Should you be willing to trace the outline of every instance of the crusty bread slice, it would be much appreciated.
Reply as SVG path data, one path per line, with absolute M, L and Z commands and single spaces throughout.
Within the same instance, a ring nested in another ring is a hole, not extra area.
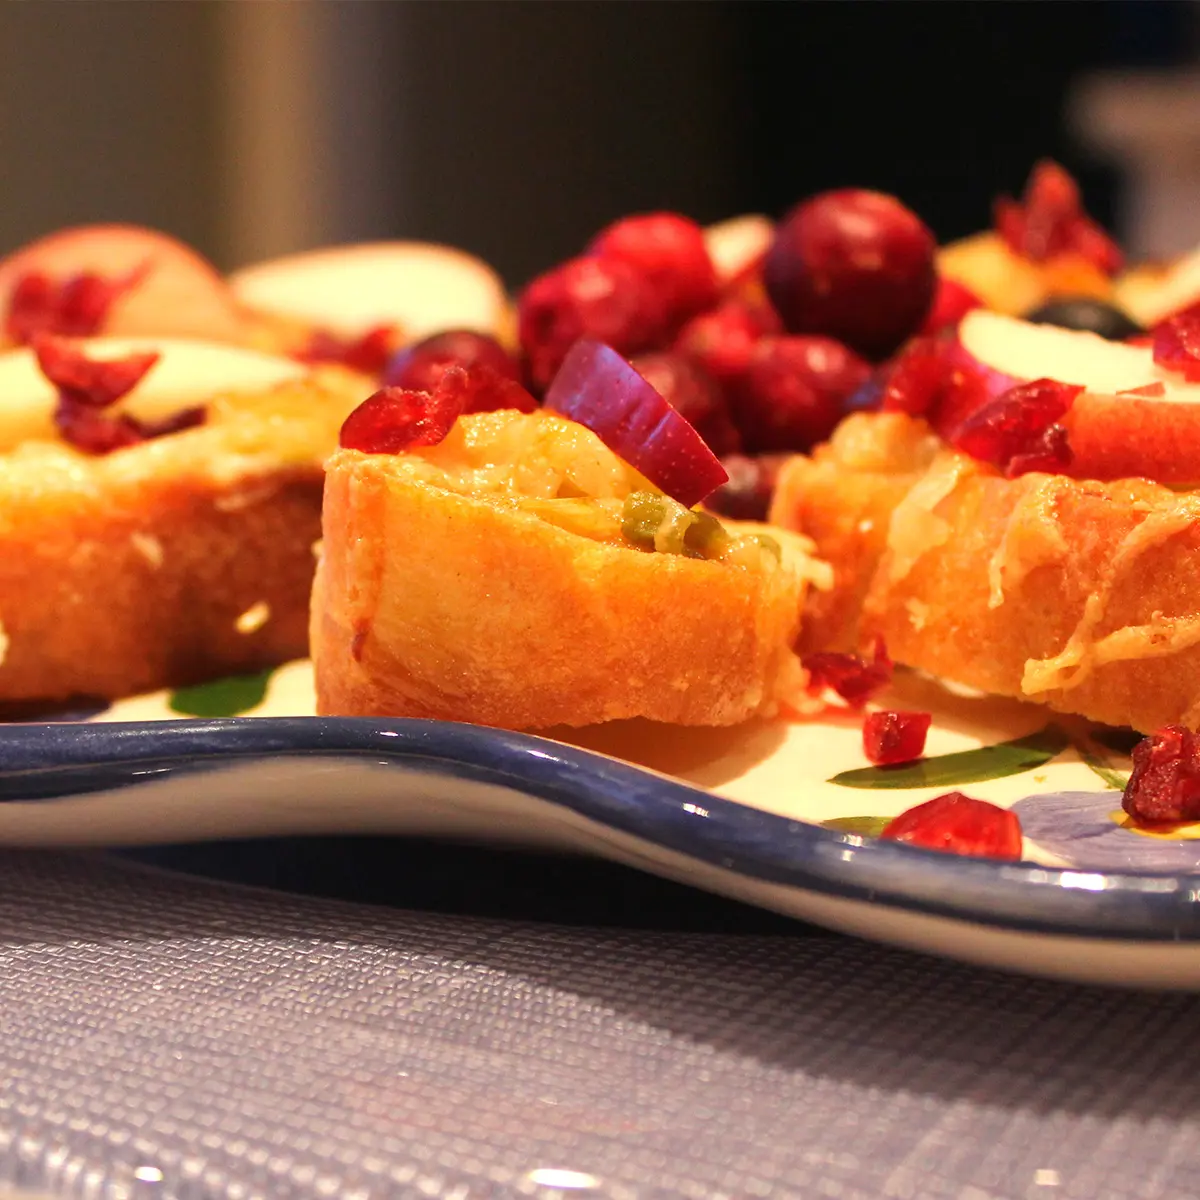
M 881 634 L 896 661 L 981 690 L 1032 700 L 1064 712 L 1147 731 L 1172 722 L 1200 726 L 1200 494 L 1176 492 L 1141 479 L 1099 483 L 1036 473 L 1007 481 L 985 466 L 944 447 L 931 456 L 925 424 L 899 414 L 852 416 L 814 460 L 798 460 L 784 470 L 772 517 L 813 537 L 819 553 L 833 562 L 840 601 L 855 611 L 834 632 L 863 646 Z M 849 505 L 883 535 L 846 536 L 838 514 Z M 864 446 L 873 446 L 877 458 L 863 471 Z
M 339 424 L 364 395 L 363 380 L 340 371 L 322 371 L 256 394 L 213 397 L 205 425 L 93 458 L 59 442 L 32 439 L 0 455 L 0 704 L 10 710 L 82 697 L 109 698 L 256 669 L 306 654 L 307 606 L 320 524 L 323 460 L 335 445 Z
M 821 575 L 803 540 L 783 533 L 783 563 L 752 542 L 734 563 L 639 550 L 606 531 L 602 518 L 588 528 L 589 496 L 619 503 L 628 470 L 591 432 L 551 414 L 504 412 L 461 418 L 446 443 L 427 451 L 394 456 L 340 450 L 327 465 L 323 551 L 314 589 L 311 638 L 320 713 L 428 717 L 524 729 L 579 725 L 638 716 L 679 724 L 724 725 L 774 710 L 783 691 L 802 680 L 792 646 L 808 581 Z M 549 518 L 565 479 L 570 519 Z

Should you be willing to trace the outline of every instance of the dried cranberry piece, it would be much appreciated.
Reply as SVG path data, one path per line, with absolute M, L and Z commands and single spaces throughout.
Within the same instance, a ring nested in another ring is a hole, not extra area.
M 880 835 L 883 839 L 900 841 L 929 849 L 962 855 L 1014 860 L 1021 859 L 1022 833 L 1018 817 L 1010 811 L 985 801 L 969 797 L 960 792 L 950 792 L 908 809 L 886 825 Z
M 1035 262 L 1042 262 L 1065 253 L 1077 253 L 1107 275 L 1115 275 L 1123 267 L 1123 255 L 1113 239 L 1084 212 L 1078 185 L 1065 169 L 1049 159 L 1035 165 L 1020 203 L 1009 197 L 1000 197 L 994 205 L 994 226 L 1011 251 Z
M 933 302 L 920 333 L 927 336 L 935 335 L 945 330 L 955 328 L 969 311 L 983 306 L 983 302 L 969 289 L 955 280 L 943 277 L 939 279 Z
M 1057 424 L 1083 388 L 1046 379 L 1041 379 L 1012 388 L 967 417 L 950 434 L 948 440 L 959 450 L 977 459 L 998 466 L 1009 479 L 1029 470 L 1060 471 L 1071 463 L 1071 452 L 1064 429 Z
M 1161 323 L 1153 331 L 1153 360 L 1167 369 L 1180 372 L 1190 381 L 1200 381 L 1200 304 L 1190 306 Z
M 877 765 L 889 765 L 910 762 L 923 757 L 927 734 L 933 717 L 930 713 L 908 711 L 884 710 L 869 714 L 864 721 L 863 728 L 864 754 L 870 762 Z
M 11 340 L 25 345 L 41 334 L 56 334 L 64 336 L 88 336 L 99 332 L 114 302 L 143 279 L 152 264 L 147 262 L 123 277 L 110 280 L 91 272 L 82 272 L 57 282 L 43 272 L 31 271 L 19 276 L 10 295 L 5 321 L 5 332 Z
M 81 350 L 57 338 L 42 334 L 34 339 L 33 348 L 42 372 L 56 388 L 58 396 L 53 416 L 56 427 L 65 441 L 86 453 L 102 455 L 124 447 L 200 425 L 206 420 L 204 407 L 187 408 L 158 421 L 142 421 L 128 414 L 105 415 L 101 410 L 112 405 L 131 391 L 161 357 L 155 352 L 136 354 L 114 360 L 90 360 Z
M 385 324 L 373 327 L 357 338 L 342 338 L 328 331 L 318 330 L 312 334 L 307 345 L 295 355 L 301 361 L 311 363 L 337 363 L 364 374 L 377 376 L 382 374 L 393 352 L 396 335 L 394 326 Z
M 516 409 L 522 412 L 533 412 L 538 406 L 537 401 L 522 384 L 513 379 L 505 377 L 487 365 L 463 366 L 451 365 L 444 370 L 432 392 L 448 409 L 461 402 L 461 413 L 474 413 L 495 411 L 503 409 Z
M 449 367 L 432 393 L 387 386 L 376 392 L 356 408 L 344 422 L 339 437 L 339 446 L 369 453 L 399 453 L 415 447 L 436 445 L 444 440 L 461 414 L 471 393 L 465 370 L 459 367 Z
M 1134 818 L 1149 822 L 1179 822 L 1200 820 L 1200 737 L 1182 726 L 1171 725 L 1160 729 L 1140 741 L 1132 750 L 1133 770 L 1124 791 L 1122 804 L 1124 811 Z
M 801 658 L 801 664 L 809 674 L 809 691 L 818 692 L 827 688 L 835 692 L 852 707 L 860 708 L 876 693 L 891 681 L 894 666 L 887 653 L 883 638 L 875 640 L 871 661 L 853 654 L 834 652 L 818 652 Z
M 83 351 L 63 340 L 42 334 L 36 337 L 32 347 L 43 375 L 53 384 L 60 394 L 84 406 L 102 408 L 109 406 L 130 392 L 159 360 L 160 356 L 156 351 L 132 354 L 120 359 L 102 360 L 89 359 Z
M 951 365 L 945 344 L 932 337 L 922 337 L 913 340 L 891 363 L 883 374 L 880 395 L 881 410 L 904 412 L 914 416 L 924 416 L 939 404 L 950 382 Z

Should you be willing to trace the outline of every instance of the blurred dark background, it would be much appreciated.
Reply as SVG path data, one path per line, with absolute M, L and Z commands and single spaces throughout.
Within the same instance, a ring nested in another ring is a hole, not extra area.
M 1173 68 L 1196 60 L 1199 6 L 1189 0 L 956 3 L 895 0 L 654 1 L 650 0 L 406 0 L 359 2 L 205 0 L 165 5 L 111 0 L 87 5 L 0 5 L 0 160 L 5 163 L 0 243 L 5 249 L 63 224 L 100 219 L 139 220 L 177 233 L 228 266 L 308 245 L 369 237 L 406 236 L 459 243 L 491 260 L 513 285 L 577 250 L 599 226 L 628 211 L 673 207 L 706 222 L 747 210 L 777 214 L 811 191 L 850 183 L 896 192 L 947 240 L 985 226 L 994 195 L 1019 190 L 1034 160 L 1053 155 L 1078 174 L 1091 210 L 1108 223 L 1119 221 L 1122 177 L 1071 137 L 1064 116 L 1071 87 L 1083 74 L 1113 67 Z

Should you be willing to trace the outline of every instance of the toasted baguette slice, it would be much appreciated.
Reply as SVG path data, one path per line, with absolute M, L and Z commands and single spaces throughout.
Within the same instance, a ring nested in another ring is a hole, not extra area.
M 260 668 L 305 655 L 308 599 L 320 526 L 322 467 L 346 415 L 364 396 L 364 381 L 341 371 L 302 372 L 294 379 L 280 366 L 286 382 L 248 394 L 208 395 L 206 424 L 94 458 L 41 435 L 0 449 L 0 706 L 10 713 L 81 697 L 111 698 Z M 0 434 L 34 430 L 38 415 L 26 392 L 0 391 Z M 144 414 L 155 410 L 154 396 L 133 396 L 129 407 Z M 162 361 L 170 380 L 176 343 Z
M 782 693 L 802 679 L 792 648 L 807 585 L 823 571 L 807 556 L 808 542 L 784 533 L 782 562 L 752 539 L 734 540 L 732 553 L 718 561 L 637 549 L 621 535 L 622 500 L 644 483 L 589 430 L 551 414 L 507 411 L 460 418 L 445 443 L 401 456 L 340 450 L 327 465 L 323 550 L 314 589 L 311 638 L 320 713 L 428 717 L 524 729 L 582 725 L 634 716 L 689 725 L 730 725 L 775 708 Z
M 929 432 L 922 422 L 898 415 L 856 415 L 849 419 L 816 458 L 787 465 L 772 510 L 773 518 L 809 534 L 834 567 L 839 601 L 855 610 L 830 635 L 862 645 L 881 634 L 895 660 L 982 690 L 1037 701 L 1057 710 L 1146 731 L 1177 721 L 1196 729 L 1200 719 L 1200 493 L 1179 493 L 1141 479 L 1099 483 L 1037 473 L 1007 481 L 982 464 L 944 447 L 930 454 Z M 849 534 L 841 510 L 852 506 L 860 521 Z

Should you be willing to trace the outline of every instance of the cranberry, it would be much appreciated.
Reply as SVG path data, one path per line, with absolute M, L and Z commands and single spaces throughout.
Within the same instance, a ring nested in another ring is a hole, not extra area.
M 969 797 L 960 792 L 951 792 L 910 808 L 888 823 L 880 833 L 882 838 L 949 853 L 1017 861 L 1022 857 L 1022 833 L 1018 817 L 1010 811 L 985 801 Z
M 931 713 L 891 710 L 870 713 L 864 721 L 863 730 L 864 754 L 875 765 L 890 765 L 914 761 L 923 757 L 927 733 L 932 719 Z
M 428 390 L 435 394 L 445 392 L 445 398 L 454 397 L 454 403 L 460 405 L 463 413 L 489 412 L 504 409 L 513 409 L 523 412 L 533 412 L 538 406 L 536 400 L 519 381 L 499 375 L 486 365 L 462 366 L 448 364 L 440 373 L 436 384 Z
M 1200 737 L 1181 726 L 1167 726 L 1141 740 L 1132 750 L 1133 769 L 1123 794 L 1123 808 L 1131 817 L 1148 822 L 1178 822 L 1200 820 Z
M 357 338 L 345 339 L 326 331 L 316 331 L 297 356 L 301 361 L 314 363 L 321 362 L 337 363 L 364 374 L 377 376 L 382 373 L 392 352 L 396 336 L 394 326 L 379 324 Z
M 588 248 L 590 254 L 621 261 L 633 268 L 646 280 L 656 295 L 670 333 L 691 317 L 713 306 L 717 302 L 718 286 L 717 275 L 706 245 L 703 230 L 696 222 L 678 214 L 661 212 L 627 217 L 609 226 L 596 237 Z
M 930 308 L 937 283 L 934 261 L 936 243 L 933 234 L 912 212 L 891 196 L 853 188 L 823 193 L 796 206 L 780 225 L 765 262 L 764 277 L 768 294 L 788 332 L 822 334 L 839 339 L 866 357 L 877 361 L 888 356 L 921 326 Z
M 712 311 L 694 318 L 680 331 L 672 349 L 695 359 L 713 378 L 726 387 L 742 376 L 749 365 L 754 347 L 763 336 L 780 332 L 778 320 L 767 306 L 752 306 L 742 301 L 727 301 Z
M 955 329 L 967 312 L 983 306 L 983 302 L 969 289 L 953 279 L 939 277 L 933 302 L 920 331 L 923 335 L 933 335 L 948 329 Z
M 100 331 L 114 302 L 142 280 L 151 267 L 149 261 L 120 278 L 107 279 L 95 273 L 83 272 L 58 281 L 39 271 L 26 272 L 18 278 L 10 295 L 5 321 L 5 332 L 10 339 L 21 344 L 30 342 L 40 334 L 85 337 Z
M 924 416 L 939 404 L 949 381 L 951 368 L 944 345 L 933 337 L 916 338 L 892 362 L 883 377 L 880 392 L 880 408 L 884 411 L 904 412 L 914 416 Z
M 158 422 L 145 422 L 126 414 L 108 416 L 101 412 L 129 393 L 159 360 L 159 354 L 150 352 L 113 360 L 90 360 L 81 350 L 57 338 L 42 334 L 35 337 L 33 347 L 41 371 L 57 390 L 58 396 L 53 416 L 55 424 L 64 440 L 84 452 L 100 455 L 143 441 L 202 424 L 207 416 L 203 407 L 188 408 Z
M 1180 372 L 1190 381 L 1200 381 L 1200 303 L 1183 310 L 1156 326 L 1153 332 L 1153 356 L 1156 363 L 1170 370 Z
M 108 407 L 130 392 L 159 360 L 160 354 L 153 352 L 133 354 L 120 359 L 102 360 L 89 359 L 79 348 L 55 337 L 40 335 L 34 340 L 33 349 L 41 372 L 60 394 L 83 406 L 94 408 Z
M 583 257 L 570 260 L 533 280 L 523 291 L 518 304 L 519 337 L 534 388 L 540 393 L 549 385 L 571 346 L 581 338 L 588 337 L 607 344 L 625 356 L 652 350 L 662 341 L 665 325 L 661 304 L 652 287 L 636 269 L 616 258 Z
M 706 507 L 719 514 L 737 520 L 766 521 L 780 466 L 791 456 L 786 454 L 747 456 L 735 454 L 722 459 L 722 464 L 729 477 L 728 481 L 711 494 L 705 502 Z
M 1014 387 L 971 414 L 952 433 L 949 439 L 956 448 L 977 459 L 998 466 L 1009 479 L 1032 470 L 1061 471 L 1071 464 L 1072 457 L 1065 430 L 1058 423 L 1083 388 L 1046 379 L 1042 379 Z
M 469 368 L 486 368 L 500 378 L 520 382 L 521 374 L 519 365 L 512 355 L 493 337 L 468 329 L 454 329 L 441 332 L 409 345 L 398 351 L 387 365 L 383 378 L 384 385 L 432 392 L 447 367 L 453 364 Z
M 463 368 L 451 367 L 443 375 L 433 393 L 386 386 L 368 398 L 349 415 L 339 431 L 340 447 L 371 453 L 397 454 L 415 447 L 436 445 L 444 440 L 463 411 L 469 389 Z
M 819 652 L 802 657 L 801 664 L 809 674 L 809 690 L 815 692 L 831 689 L 852 707 L 861 708 L 870 697 L 888 684 L 892 679 L 893 665 L 882 639 L 876 639 L 871 660 L 867 661 L 856 655 L 834 652 Z
M 840 342 L 821 336 L 764 337 L 754 347 L 746 370 L 733 388 L 733 416 L 749 451 L 803 451 L 828 438 L 846 410 L 846 402 L 871 376 L 871 366 Z
M 685 419 L 689 421 L 715 454 L 719 457 L 736 453 L 741 447 L 741 438 L 730 417 L 724 395 L 714 379 L 696 362 L 680 354 L 664 352 L 635 357 L 630 363 Z
M 1084 211 L 1078 185 L 1060 165 L 1045 159 L 1034 167 L 1021 202 L 1008 197 L 999 197 L 994 207 L 994 227 L 1012 252 L 1035 262 L 1041 262 L 1066 253 L 1078 254 L 1107 275 L 1116 275 L 1123 267 L 1123 256 L 1115 243 Z

